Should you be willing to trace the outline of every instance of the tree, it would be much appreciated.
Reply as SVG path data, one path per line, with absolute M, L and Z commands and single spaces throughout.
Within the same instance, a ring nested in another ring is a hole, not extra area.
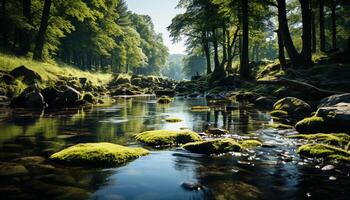
M 324 0 L 320 0 L 319 3 L 319 23 L 320 37 L 319 35 L 320 41 L 320 50 L 323 52 L 325 52 L 326 48 L 325 35 L 325 27 L 324 23 L 325 25 L 324 12 Z
M 37 60 L 42 60 L 43 58 L 43 53 L 42 55 L 45 40 L 45 36 L 48 25 L 50 15 L 50 11 L 52 2 L 52 0 L 45 0 L 42 14 L 40 26 L 39 31 L 37 35 L 35 46 L 35 48 L 33 58 Z
M 249 41 L 248 14 L 248 1 L 246 0 L 241 0 L 242 8 L 242 28 L 243 26 L 242 35 L 242 47 L 240 67 L 240 72 L 241 78 L 246 79 L 250 79 L 251 77 L 251 72 L 249 64 Z

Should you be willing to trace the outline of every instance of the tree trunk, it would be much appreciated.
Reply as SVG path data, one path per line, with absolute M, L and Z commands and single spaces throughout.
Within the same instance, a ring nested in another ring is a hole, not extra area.
M 7 44 L 7 31 L 6 14 L 6 0 L 2 0 L 1 11 L 1 28 L 2 26 L 1 30 L 2 38 L 1 44 L 2 43 L 1 45 L 6 46 Z
M 311 15 L 310 4 L 310 0 L 299 0 L 300 4 L 301 4 L 302 18 L 303 27 L 302 44 L 302 51 L 301 53 L 304 58 L 305 64 L 307 65 L 311 65 L 312 63 L 312 52 L 311 48 L 312 44 L 311 42 L 312 40 L 311 21 Z
M 280 63 L 280 64 L 283 69 L 286 69 L 287 68 L 285 56 L 284 46 L 282 36 L 282 32 L 279 27 L 278 31 L 277 29 L 278 40 L 279 56 L 278 56 Z
M 207 74 L 211 74 L 212 72 L 211 65 L 210 48 L 210 43 L 208 41 L 207 32 L 204 31 L 202 35 L 202 40 L 203 38 L 202 44 L 203 42 L 203 49 L 206 57 L 207 71 L 206 69 L 207 73 Z
M 222 46 L 223 50 L 222 55 L 223 53 L 223 59 L 222 63 L 226 63 L 227 61 L 227 48 L 226 44 L 227 46 L 226 39 L 226 26 L 224 23 L 222 27 L 223 35 L 223 41 Z
M 319 3 L 319 20 L 320 36 L 320 48 L 321 52 L 325 52 L 325 27 L 324 22 L 325 24 L 324 11 L 324 0 L 320 0 Z
M 248 0 L 242 0 L 242 45 L 242 53 L 240 65 L 240 75 L 242 79 L 249 80 L 251 77 L 251 72 L 249 64 L 249 38 L 248 19 Z
M 45 0 L 44 5 L 40 26 L 37 37 L 36 42 L 33 58 L 36 60 L 41 60 L 43 59 L 43 55 L 42 54 L 45 40 L 45 36 L 48 25 L 50 14 L 50 10 L 52 2 L 52 0 Z
M 288 25 L 288 23 L 286 13 L 286 4 L 285 0 L 278 0 L 278 19 L 282 34 L 283 42 L 284 45 L 287 51 L 291 61 L 294 67 L 297 67 L 305 64 L 303 57 L 300 55 L 296 49 L 292 40 Z
M 20 53 L 21 55 L 25 55 L 29 52 L 31 43 L 31 30 L 26 28 L 27 29 L 22 30 L 21 37 L 21 42 Z M 32 22 L 31 9 L 31 0 L 22 0 L 23 6 L 23 15 L 26 19 L 28 24 L 31 24 Z
M 216 30 L 214 29 L 212 30 L 213 34 L 213 38 L 214 56 L 214 63 L 215 65 L 214 70 L 212 74 L 211 80 L 214 81 L 219 80 L 225 77 L 226 77 L 226 72 L 224 68 L 224 65 L 220 63 L 219 58 L 218 41 L 216 34 Z
M 310 7 L 311 9 L 311 25 L 312 35 L 311 33 L 312 37 L 312 53 L 316 53 L 316 48 L 317 44 L 316 37 L 316 29 L 315 14 L 314 9 L 313 11 L 312 7 Z M 311 0 L 310 2 L 312 2 Z
M 332 46 L 333 50 L 336 50 L 337 48 L 337 44 L 336 31 L 337 33 L 336 26 L 336 4 L 333 0 L 331 7 L 331 11 L 332 27 Z

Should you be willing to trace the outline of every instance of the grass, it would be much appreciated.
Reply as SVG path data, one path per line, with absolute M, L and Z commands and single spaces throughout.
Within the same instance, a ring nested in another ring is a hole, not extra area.
M 205 141 L 194 142 L 183 145 L 183 148 L 193 153 L 204 154 L 216 154 L 232 152 L 237 152 L 241 151 L 242 147 L 239 143 L 234 140 L 230 138 L 225 138 L 227 139 L 220 139 Z
M 149 152 L 142 148 L 132 148 L 118 145 L 109 143 L 87 143 L 85 144 L 78 144 L 65 149 L 50 156 L 51 160 L 64 163 L 71 165 L 82 165 L 103 166 L 120 165 L 144 155 L 148 154 Z
M 72 66 L 65 64 L 53 61 L 47 62 L 41 62 L 35 61 L 29 58 L 23 57 L 18 57 L 0 53 L 0 71 L 10 71 L 19 66 L 24 65 L 28 68 L 38 73 L 42 77 L 44 86 L 52 85 L 58 80 L 61 75 L 67 76 L 78 77 L 86 77 L 90 81 L 91 81 L 93 85 L 97 86 L 102 85 L 106 85 L 112 78 L 111 74 L 91 72 L 86 72 Z
M 179 144 L 185 144 L 191 142 L 201 141 L 202 140 L 200 136 L 196 133 L 189 130 L 174 131 L 168 130 L 155 130 L 153 131 L 149 131 L 141 133 L 137 135 L 136 134 L 136 139 L 141 142 L 154 147 L 175 146 Z

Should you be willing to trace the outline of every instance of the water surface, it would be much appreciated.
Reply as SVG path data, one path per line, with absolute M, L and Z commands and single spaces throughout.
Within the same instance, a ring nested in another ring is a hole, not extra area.
M 268 124 L 273 123 L 267 111 L 258 110 L 247 104 L 237 103 L 230 105 L 230 109 L 226 109 L 226 105 L 211 106 L 211 110 L 203 112 L 191 112 L 191 106 L 208 104 L 205 99 L 177 99 L 169 105 L 158 105 L 153 97 L 141 97 L 133 99 L 120 99 L 110 106 L 88 108 L 35 111 L 1 109 L 0 117 L 0 194 L 3 199 L 157 199 L 297 199 L 348 199 L 350 192 L 349 166 L 338 164 L 334 170 L 324 171 L 320 169 L 328 163 L 300 159 L 295 153 L 297 141 L 286 139 L 285 135 L 296 134 L 293 130 L 280 131 L 268 128 Z M 117 168 L 105 169 L 95 169 L 80 167 L 67 167 L 51 163 L 46 159 L 42 162 L 31 160 L 24 161 L 18 158 L 33 156 L 40 156 L 46 158 L 65 147 L 84 142 L 108 142 L 130 146 L 141 146 L 134 138 L 135 134 L 148 130 L 163 129 L 176 130 L 186 127 L 197 132 L 201 132 L 209 125 L 230 130 L 230 136 L 238 140 L 253 138 L 263 141 L 266 145 L 248 152 L 215 156 L 205 156 L 189 153 L 179 148 L 160 150 L 150 149 L 152 153 Z M 203 185 L 199 191 L 187 190 L 180 185 L 185 181 L 191 181 Z M 165 117 L 181 117 L 184 121 L 180 123 L 166 123 Z

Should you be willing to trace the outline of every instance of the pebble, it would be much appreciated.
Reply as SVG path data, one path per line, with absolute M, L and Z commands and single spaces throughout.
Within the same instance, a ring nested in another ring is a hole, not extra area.
M 337 178 L 333 176 L 331 176 L 330 175 L 329 180 L 333 181 L 337 180 Z
M 191 190 L 200 190 L 202 187 L 203 186 L 199 183 L 198 183 L 191 181 L 183 181 L 185 182 L 181 183 L 181 185 L 184 189 Z
M 327 165 L 321 168 L 322 171 L 327 171 L 332 170 L 336 167 L 333 165 Z

